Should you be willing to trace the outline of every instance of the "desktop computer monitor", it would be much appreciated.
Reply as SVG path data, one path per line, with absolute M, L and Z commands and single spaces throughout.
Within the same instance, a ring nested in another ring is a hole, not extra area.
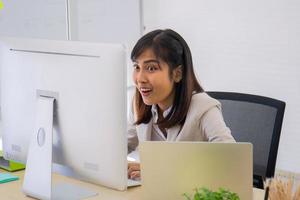
M 37 97 L 54 96 L 53 125 L 53 161 L 69 167 L 84 180 L 120 190 L 127 189 L 127 165 L 126 112 L 126 58 L 124 46 L 117 44 L 107 44 L 67 41 L 57 41 L 33 39 L 7 38 L 0 38 L 1 90 L 1 116 L 4 158 L 24 163 L 27 159 L 31 139 L 34 132 L 38 116 Z

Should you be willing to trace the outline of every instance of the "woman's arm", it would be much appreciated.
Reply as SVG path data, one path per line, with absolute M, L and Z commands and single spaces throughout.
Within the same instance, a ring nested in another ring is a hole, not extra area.
M 128 154 L 133 151 L 135 150 L 138 145 L 138 139 L 136 129 L 134 125 L 128 123 L 127 126 L 127 133 L 128 149 Z
M 128 114 L 127 125 L 127 132 L 128 150 L 128 154 L 133 151 L 135 150 L 138 145 L 138 139 L 137 135 L 136 126 L 134 124 L 135 120 L 134 119 L 134 110 L 133 105 L 134 107 L 134 102 L 132 99 L 130 106 Z
M 235 142 L 235 140 L 231 134 L 230 130 L 226 125 L 224 121 L 220 107 L 215 106 L 207 111 L 202 117 L 200 123 L 200 128 L 202 132 L 209 142 Z

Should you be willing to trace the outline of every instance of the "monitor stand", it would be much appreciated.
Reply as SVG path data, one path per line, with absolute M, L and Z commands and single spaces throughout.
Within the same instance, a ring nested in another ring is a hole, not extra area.
M 54 97 L 38 95 L 37 100 L 37 111 L 35 131 L 31 139 L 28 152 L 25 174 L 23 185 L 23 192 L 27 195 L 35 198 L 42 199 L 81 199 L 86 198 L 97 195 L 97 192 L 92 191 L 81 187 L 65 183 L 62 183 L 52 186 L 52 166 L 53 124 Z

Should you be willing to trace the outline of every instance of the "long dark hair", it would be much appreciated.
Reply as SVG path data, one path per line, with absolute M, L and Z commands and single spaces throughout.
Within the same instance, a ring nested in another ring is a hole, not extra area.
M 134 61 L 147 49 L 152 49 L 156 57 L 167 63 L 170 67 L 169 71 L 170 73 L 177 67 L 181 65 L 182 69 L 182 78 L 180 82 L 175 84 L 175 93 L 174 102 L 171 111 L 164 119 L 157 122 L 158 125 L 164 128 L 169 128 L 178 124 L 182 125 L 185 121 L 186 116 L 189 108 L 193 92 L 199 93 L 204 91 L 197 80 L 193 69 L 192 56 L 189 48 L 186 42 L 179 34 L 172 30 L 168 29 L 164 30 L 155 30 L 148 33 L 141 37 L 134 47 L 131 53 L 131 60 Z M 137 118 L 135 124 L 138 125 L 142 123 L 148 123 L 152 117 L 151 106 L 144 103 L 142 97 L 137 88 L 136 89 L 134 103 L 135 101 L 135 110 Z

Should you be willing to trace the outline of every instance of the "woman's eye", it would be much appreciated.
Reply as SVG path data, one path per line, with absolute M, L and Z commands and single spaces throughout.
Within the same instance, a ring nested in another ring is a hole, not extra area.
M 134 70 L 139 70 L 139 66 L 137 65 L 133 65 Z
M 147 70 L 150 72 L 154 72 L 157 68 L 154 66 L 147 66 Z

